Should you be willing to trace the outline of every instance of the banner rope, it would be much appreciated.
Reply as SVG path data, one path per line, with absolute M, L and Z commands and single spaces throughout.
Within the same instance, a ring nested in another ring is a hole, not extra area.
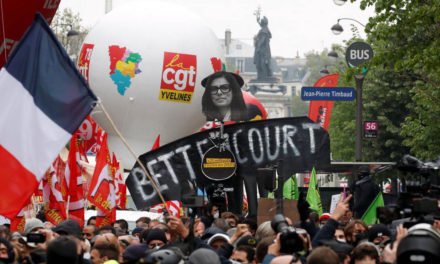
M 124 144 L 130 153 L 135 159 L 149 180 L 152 184 L 153 188 L 154 188 L 163 204 L 165 214 L 168 213 L 166 202 L 163 196 L 160 191 L 160 190 L 156 181 L 149 173 L 143 164 L 136 155 L 135 153 L 121 133 L 110 116 L 99 97 L 97 103 L 98 103 L 109 121 L 112 127 L 118 136 Z

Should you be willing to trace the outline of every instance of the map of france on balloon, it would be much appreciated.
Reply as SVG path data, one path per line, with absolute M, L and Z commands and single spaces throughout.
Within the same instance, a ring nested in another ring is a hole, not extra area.
M 139 53 L 132 52 L 125 47 L 121 47 L 116 45 L 111 45 L 113 46 L 109 46 L 110 66 L 110 77 L 113 81 L 116 86 L 117 86 L 117 90 L 120 95 L 124 95 L 126 91 L 131 85 L 131 79 L 141 72 L 139 68 L 139 63 L 143 60 Z

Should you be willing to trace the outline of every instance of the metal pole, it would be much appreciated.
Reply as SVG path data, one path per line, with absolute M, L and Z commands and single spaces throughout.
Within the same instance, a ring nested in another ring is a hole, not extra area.
M 356 135 L 355 142 L 355 160 L 358 161 L 362 161 L 362 110 L 363 106 L 362 95 L 362 89 L 363 83 L 365 76 L 365 74 L 358 74 L 353 77 L 355 77 L 357 93 L 356 91 L 356 130 L 355 137 Z
M 111 3 L 114 1 L 110 0 L 105 0 L 105 12 L 106 14 L 110 12 L 113 8 L 112 9 L 113 4 Z

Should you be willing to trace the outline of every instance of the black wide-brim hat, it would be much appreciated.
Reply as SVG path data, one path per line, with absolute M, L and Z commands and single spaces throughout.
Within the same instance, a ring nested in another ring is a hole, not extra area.
M 217 78 L 225 75 L 226 74 L 230 75 L 236 80 L 239 85 L 240 89 L 244 84 L 244 81 L 242 77 L 237 74 L 230 72 L 222 71 L 218 71 L 204 78 L 201 82 L 202 86 L 206 88 L 207 83 L 209 79 L 213 78 Z

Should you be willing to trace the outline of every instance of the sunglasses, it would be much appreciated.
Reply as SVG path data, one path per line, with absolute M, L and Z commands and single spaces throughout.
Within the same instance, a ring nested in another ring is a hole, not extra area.
M 229 84 L 225 84 L 217 87 L 215 86 L 211 86 L 210 89 L 210 93 L 213 95 L 215 95 L 219 93 L 220 90 L 223 94 L 228 93 L 231 91 L 231 86 L 230 88 Z

